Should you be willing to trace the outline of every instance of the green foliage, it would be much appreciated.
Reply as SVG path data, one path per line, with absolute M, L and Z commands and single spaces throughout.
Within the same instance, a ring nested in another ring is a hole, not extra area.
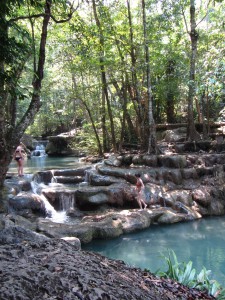
M 183 263 L 178 262 L 176 254 L 173 250 L 168 250 L 168 256 L 162 255 L 168 267 L 167 271 L 156 271 L 156 275 L 161 277 L 173 279 L 188 287 L 192 288 L 196 288 L 202 290 L 207 290 L 208 294 L 215 296 L 219 300 L 225 299 L 225 290 L 217 281 L 210 279 L 210 275 L 211 271 L 206 269 L 205 267 L 201 270 L 199 274 L 196 274 L 196 270 L 192 267 L 192 263 L 190 260 L 188 263 L 182 262 Z
M 86 130 L 81 129 L 81 130 L 78 131 L 74 140 L 70 145 L 72 149 L 84 151 L 89 154 L 97 154 L 98 152 L 95 136 L 92 131 L 92 129 L 90 125 L 86 125 Z
M 44 135 L 53 132 L 58 133 L 62 129 L 70 130 L 76 128 L 76 119 L 82 119 L 84 127 L 84 141 L 89 139 L 85 136 L 94 132 L 88 129 L 90 119 L 87 113 L 87 107 L 91 112 L 94 124 L 99 124 L 98 130 L 101 126 L 103 112 L 102 103 L 101 64 L 104 64 L 107 80 L 107 85 L 113 117 L 116 140 L 120 141 L 124 108 L 124 96 L 126 96 L 126 111 L 135 129 L 139 127 L 137 113 L 139 109 L 135 93 L 131 95 L 137 85 L 140 98 L 144 97 L 146 80 L 145 71 L 145 61 L 143 45 L 143 32 L 140 3 L 130 0 L 132 24 L 129 23 L 126 1 L 114 0 L 109 2 L 96 1 L 97 9 L 104 41 L 103 60 L 99 61 L 100 46 L 98 29 L 94 21 L 91 2 L 85 3 L 81 2 L 79 7 L 68 24 L 57 24 L 49 27 L 48 36 L 48 55 L 46 62 L 45 78 L 42 87 L 42 107 L 29 131 Z M 162 1 L 146 0 L 147 20 L 146 24 L 150 54 L 151 81 L 153 96 L 153 107 L 156 123 L 168 121 L 186 122 L 186 117 L 189 68 L 190 43 L 183 16 L 184 12 L 189 27 L 189 2 L 181 0 Z M 209 110 L 208 116 L 216 121 L 218 112 L 225 98 L 224 77 L 224 52 L 222 22 L 224 18 L 224 7 L 218 1 L 207 8 L 202 4 L 198 9 L 198 20 L 204 20 L 198 25 L 199 35 L 196 75 L 196 98 L 201 99 L 204 94 Z M 24 21 L 19 23 L 21 32 L 13 35 L 18 43 L 9 54 L 17 59 L 26 51 L 19 47 L 31 46 L 29 38 L 29 23 Z M 28 86 L 26 76 L 22 75 L 21 80 L 21 87 L 18 91 L 19 105 L 18 118 L 23 114 L 29 99 L 29 90 L 25 91 L 22 86 Z M 51 11 L 57 19 L 66 18 L 69 8 L 69 2 L 62 0 L 55 0 Z M 45 1 L 29 0 L 30 6 L 30 13 L 40 12 L 40 7 Z M 105 122 L 108 142 L 110 147 L 110 130 L 109 117 L 106 105 Z M 27 14 L 25 1 L 18 1 L 21 15 Z M 131 131 L 132 126 L 128 122 L 124 125 L 128 130 L 127 134 L 136 137 L 135 131 Z M 169 107 L 174 107 L 174 116 L 168 120 Z M 35 19 L 34 26 L 36 37 L 39 25 Z M 11 17 L 15 17 L 18 13 L 15 8 Z M 130 57 L 132 46 L 134 51 L 134 58 Z M 16 32 L 17 28 L 10 28 L 10 33 Z M 63 112 L 60 117 L 55 114 L 59 110 Z M 131 42 L 130 29 L 132 29 L 133 38 Z M 93 143 L 85 142 L 85 147 Z M 29 68 L 33 61 L 28 60 Z M 87 105 L 81 105 L 80 99 Z M 167 68 L 172 63 L 172 68 Z

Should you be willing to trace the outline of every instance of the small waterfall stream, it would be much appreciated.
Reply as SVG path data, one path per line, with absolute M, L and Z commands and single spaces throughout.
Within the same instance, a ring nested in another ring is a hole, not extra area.
M 67 194 L 63 193 L 65 194 L 60 194 L 59 199 L 60 207 L 60 211 L 66 212 L 67 210 L 75 208 L 74 207 L 75 202 L 75 198 L 74 194 Z
M 63 205 L 64 201 L 60 201 L 62 204 L 62 210 L 58 211 L 52 206 L 42 192 L 42 189 L 47 187 L 49 187 L 42 183 L 38 183 L 36 180 L 32 180 L 31 183 L 32 190 L 34 193 L 39 195 L 43 201 L 47 214 L 47 218 L 51 219 L 53 222 L 58 223 L 64 223 L 66 222 L 68 218 L 66 214 L 67 208 L 68 206 L 69 208 L 73 205 L 74 205 L 74 198 L 73 201 L 68 205 Z
M 40 141 L 41 142 L 37 142 L 34 146 L 35 148 L 36 149 L 32 151 L 32 156 L 35 157 L 39 157 L 46 156 L 45 147 L 44 143 Z

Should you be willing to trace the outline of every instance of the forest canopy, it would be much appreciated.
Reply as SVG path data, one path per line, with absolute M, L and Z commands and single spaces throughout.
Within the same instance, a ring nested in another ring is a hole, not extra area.
M 144 41 L 142 10 L 142 1 L 83 1 L 69 23 L 50 27 L 48 32 L 46 68 L 41 97 L 43 105 L 28 132 L 36 136 L 47 136 L 82 127 L 84 136 L 93 136 L 93 144 L 97 146 L 96 139 L 97 135 L 104 149 L 112 149 L 113 138 L 117 144 L 124 142 L 140 142 L 144 148 L 145 135 L 143 131 L 148 131 L 149 122 L 148 118 L 149 108 L 145 53 L 145 42 L 149 49 L 150 82 L 151 86 L 152 108 L 155 123 L 183 123 L 188 122 L 188 99 L 190 86 L 194 88 L 192 92 L 192 107 L 194 122 L 210 122 L 219 120 L 219 113 L 224 106 L 225 91 L 224 86 L 224 3 L 216 1 L 193 1 L 195 8 L 195 29 L 191 23 L 191 1 L 145 1 L 147 39 Z M 190 78 L 192 49 L 190 30 L 194 30 L 198 37 L 195 56 L 194 78 Z M 24 105 L 26 98 L 21 104 L 21 109 Z M 95 129 L 97 133 L 93 135 Z
M 224 73 L 225 67 L 224 54 L 225 6 L 224 1 L 178 0 L 86 0 L 80 1 L 50 0 L 6 1 L 1 7 L 0 42 L 1 46 L 0 65 L 0 123 L 1 127 L 0 138 L 1 142 L 0 159 L 5 165 L 9 165 L 12 152 L 24 132 L 37 136 L 45 137 L 75 130 L 80 137 L 81 145 L 101 154 L 108 150 L 119 151 L 124 143 L 139 144 L 142 150 L 151 153 L 157 153 L 156 126 L 163 123 L 187 123 L 187 140 L 196 140 L 203 137 L 196 131 L 195 124 L 200 122 L 206 128 L 204 138 L 208 136 L 210 122 L 222 121 L 225 96 L 225 86 Z M 1 173 L 6 174 L 7 166 Z

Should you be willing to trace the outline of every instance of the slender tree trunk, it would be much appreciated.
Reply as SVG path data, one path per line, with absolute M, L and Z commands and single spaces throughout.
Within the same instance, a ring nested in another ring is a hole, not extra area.
M 104 39 L 101 25 L 100 21 L 98 17 L 96 5 L 95 0 L 92 0 L 93 10 L 96 24 L 99 30 L 100 37 L 99 40 L 101 49 L 100 52 L 100 56 L 99 60 L 100 64 L 101 72 L 102 85 L 103 91 L 105 95 L 110 123 L 111 134 L 113 150 L 116 151 L 117 151 L 116 140 L 114 126 L 113 117 L 112 113 L 111 106 L 108 93 L 106 75 L 105 67 L 104 50 Z
M 129 93 L 130 91 L 130 96 L 133 101 L 137 116 L 138 127 L 139 134 L 138 134 L 141 145 L 141 149 L 146 147 L 146 141 L 145 134 L 146 130 L 144 122 L 145 124 L 144 112 L 145 108 L 142 104 L 142 99 L 140 89 L 138 85 L 138 81 L 137 72 L 136 73 L 137 66 L 135 50 L 133 36 L 133 25 L 131 11 L 130 4 L 130 0 L 127 0 L 128 18 L 129 22 L 130 38 L 130 50 L 132 69 L 131 67 L 132 81 L 132 86 L 128 87 Z
M 193 108 L 193 104 L 195 93 L 195 71 L 196 61 L 197 51 L 198 33 L 196 29 L 195 10 L 195 0 L 190 0 L 190 23 L 191 29 L 189 34 L 191 39 L 191 48 L 190 67 L 189 82 L 188 103 L 188 121 L 187 136 L 188 140 L 195 141 L 199 140 L 200 136 L 195 127 L 194 121 Z
M 107 136 L 106 119 L 106 107 L 105 94 L 102 88 L 101 103 L 101 108 L 100 106 L 101 115 L 101 120 L 103 136 L 103 151 L 106 152 L 108 151 L 108 145 Z
M 81 101 L 87 111 L 89 117 L 92 125 L 92 127 L 94 131 L 97 143 L 98 148 L 98 152 L 99 156 L 103 156 L 102 146 L 100 140 L 97 130 L 95 126 L 94 120 L 92 116 L 91 112 L 86 102 L 81 98 L 80 99 Z
M 149 46 L 148 48 L 148 44 L 147 41 L 146 20 L 146 15 L 145 0 L 142 0 L 142 6 L 143 26 L 144 37 L 145 57 L 146 68 L 147 88 L 147 101 L 148 107 L 147 105 L 148 110 L 148 114 L 149 130 L 148 135 L 149 133 L 148 140 L 148 154 L 152 153 L 154 154 L 158 153 L 157 143 L 156 138 L 156 128 L 154 119 L 153 114 L 153 100 L 151 84 L 150 71 Z
M 166 108 L 167 122 L 169 123 L 173 123 L 175 122 L 174 103 L 174 90 L 173 85 L 171 85 L 172 80 L 173 82 L 174 76 L 174 71 L 175 63 L 172 59 L 168 60 L 168 61 L 166 69 L 167 83 L 168 88 L 166 100 Z
M 99 156 L 103 156 L 103 152 L 102 147 L 98 133 L 97 129 L 95 125 L 94 119 L 93 119 L 91 111 L 85 100 L 83 100 L 83 98 L 78 95 L 79 99 L 85 108 L 87 112 L 92 125 L 92 126 L 95 136 L 97 143 Z M 72 78 L 74 89 L 75 90 L 77 86 L 74 74 L 72 74 Z M 82 77 L 82 83 L 83 81 L 83 75 Z M 83 85 L 84 87 L 84 84 Z
M 129 114 L 128 113 L 127 109 L 128 97 L 127 91 L 129 90 L 128 87 L 129 78 L 128 74 L 126 70 L 126 63 L 124 59 L 124 56 L 121 50 L 119 41 L 117 38 L 115 39 L 119 55 L 120 56 L 121 62 L 125 69 L 124 74 L 125 80 L 123 77 L 122 80 L 122 87 L 120 88 L 118 83 L 112 76 L 111 80 L 120 98 L 122 104 L 123 110 L 123 117 L 120 142 L 119 150 L 121 150 L 121 145 L 124 140 L 125 136 L 124 136 L 126 132 L 128 137 L 129 138 L 127 138 L 130 142 L 133 137 L 136 141 L 138 138 L 138 136 L 131 119 Z M 136 111 L 137 111 L 136 107 L 134 104 L 135 110 Z M 115 33 L 117 32 L 113 29 Z M 126 127 L 126 122 L 128 126 Z
M 208 135 L 207 130 L 205 119 L 205 106 L 204 101 L 205 103 L 204 99 L 205 101 L 205 90 L 204 90 L 201 96 L 200 105 L 200 113 L 202 118 L 201 120 L 203 127 L 203 139 L 206 140 L 208 139 Z

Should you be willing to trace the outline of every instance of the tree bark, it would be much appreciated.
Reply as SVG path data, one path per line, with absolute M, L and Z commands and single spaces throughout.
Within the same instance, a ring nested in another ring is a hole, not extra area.
M 191 0 L 190 3 L 190 23 L 191 29 L 189 33 L 191 41 L 191 50 L 190 65 L 189 82 L 188 103 L 188 122 L 187 135 L 187 139 L 191 141 L 196 141 L 200 139 L 200 136 L 195 127 L 194 121 L 193 108 L 193 102 L 195 94 L 195 70 L 196 64 L 197 48 L 197 44 L 199 36 L 197 31 L 196 28 L 197 27 L 195 17 L 195 0 Z
M 143 24 L 144 40 L 145 56 L 147 87 L 147 104 L 148 114 L 149 130 L 148 135 L 149 133 L 148 140 L 148 154 L 152 153 L 154 154 L 158 153 L 158 150 L 156 136 L 156 128 L 154 119 L 153 114 L 153 100 L 151 84 L 150 71 L 149 46 L 148 48 L 148 45 L 147 40 L 146 19 L 146 15 L 145 0 L 142 0 L 142 8 Z
M 137 136 L 139 137 L 140 143 L 142 148 L 146 148 L 146 138 L 145 133 L 146 135 L 145 120 L 144 116 L 145 112 L 145 106 L 142 105 L 142 100 L 141 93 L 140 89 L 138 85 L 137 66 L 137 60 L 135 52 L 135 48 L 133 34 L 133 25 L 131 11 L 130 4 L 130 0 L 127 0 L 128 20 L 129 20 L 130 42 L 130 50 L 131 60 L 132 68 L 131 66 L 132 84 L 129 86 L 128 84 L 128 90 L 130 94 L 130 98 L 132 99 L 137 116 L 138 133 Z
M 99 40 L 100 44 L 100 57 L 99 59 L 101 72 L 102 88 L 106 99 L 108 112 L 110 123 L 111 134 L 113 150 L 116 151 L 117 151 L 116 140 L 114 126 L 113 117 L 112 113 L 111 106 L 108 93 L 106 75 L 105 67 L 104 50 L 104 41 L 102 29 L 100 21 L 98 17 L 96 5 L 95 0 L 92 0 L 93 10 L 96 24 L 98 28 L 100 36 Z
M 175 61 L 171 59 L 169 61 L 168 59 L 166 70 L 167 83 L 167 87 L 168 91 L 167 90 L 166 104 L 166 108 L 167 122 L 170 123 L 175 123 L 174 103 L 174 90 L 173 83 L 171 86 L 171 81 L 173 81 L 174 77 L 174 75 Z

